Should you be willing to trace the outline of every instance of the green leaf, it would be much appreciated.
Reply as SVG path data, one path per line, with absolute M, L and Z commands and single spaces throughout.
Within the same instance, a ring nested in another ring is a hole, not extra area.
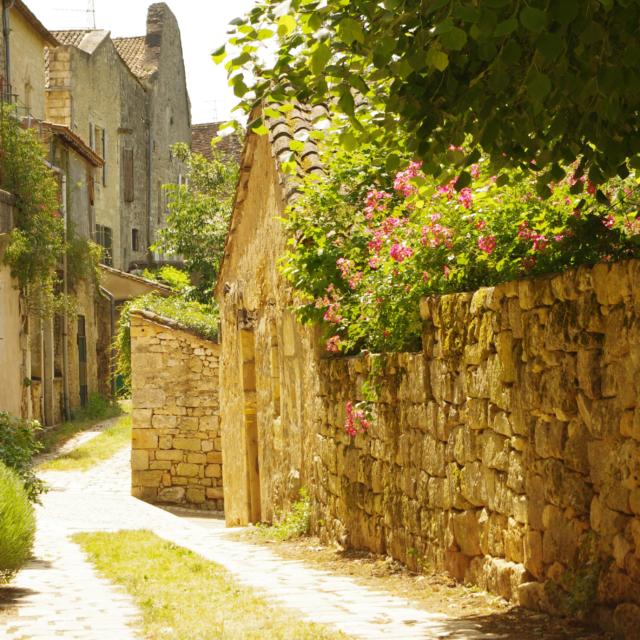
M 331 51 L 325 43 L 320 43 L 312 53 L 310 63 L 311 68 L 314 74 L 320 75 L 323 71 L 331 57 Z
M 513 17 L 499 23 L 496 27 L 493 34 L 494 37 L 502 37 L 511 33 L 518 28 L 518 21 Z
M 400 159 L 397 153 L 392 153 L 387 156 L 385 162 L 385 166 L 387 171 L 391 173 L 395 171 L 400 165 Z
M 360 43 L 364 43 L 365 39 L 363 28 L 360 22 L 352 18 L 343 18 L 338 24 L 337 31 L 344 42 L 349 45 L 356 41 Z
M 459 191 L 464 188 L 469 186 L 472 181 L 472 177 L 468 171 L 461 172 L 456 181 L 454 186 L 457 191 Z
M 278 35 L 282 38 L 287 36 L 295 29 L 296 25 L 296 21 L 294 17 L 290 15 L 284 15 L 279 18 L 277 22 L 278 26 Z
M 564 45 L 563 40 L 558 34 L 546 33 L 541 35 L 536 43 L 537 48 L 543 56 L 549 60 L 556 60 L 561 53 Z
M 211 55 L 213 60 L 215 64 L 219 64 L 224 60 L 226 56 L 226 52 L 225 45 L 222 45 L 222 46 L 215 50 Z
M 549 78 L 546 74 L 538 72 L 533 72 L 530 76 L 527 82 L 527 90 L 530 96 L 535 100 L 541 103 L 551 90 L 551 82 Z
M 257 34 L 257 39 L 261 41 L 264 40 L 271 38 L 274 35 L 274 31 L 273 31 L 269 29 L 260 29 Z
M 453 27 L 453 28 L 440 35 L 439 39 L 444 47 L 450 50 L 458 51 L 463 48 L 467 41 L 467 33 L 458 27 Z
M 449 63 L 449 59 L 447 54 L 436 47 L 431 47 L 427 53 L 426 60 L 428 65 L 442 72 L 446 69 Z
M 524 7 L 519 16 L 521 24 L 527 29 L 535 33 L 539 33 L 544 30 L 546 22 L 546 14 L 541 10 L 530 7 Z
M 304 142 L 296 140 L 292 140 L 289 145 L 290 150 L 294 152 L 302 152 L 304 149 Z
M 580 0 L 555 0 L 551 3 L 550 10 L 551 17 L 562 25 L 567 25 L 574 21 L 578 15 L 580 4 Z
M 341 110 L 346 114 L 350 116 L 355 116 L 355 104 L 354 99 L 349 89 L 343 87 L 338 103 Z
M 467 5 L 457 5 L 453 11 L 453 15 L 464 22 L 474 24 L 478 22 L 481 14 L 479 10 L 475 7 Z

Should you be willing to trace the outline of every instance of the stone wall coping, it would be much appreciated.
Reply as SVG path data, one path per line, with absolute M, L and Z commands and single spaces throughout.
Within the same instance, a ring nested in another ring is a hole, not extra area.
M 132 319 L 136 317 L 172 330 L 181 331 L 194 336 L 210 344 L 214 351 L 219 351 L 220 343 L 213 340 L 205 336 L 200 332 L 179 322 L 147 310 L 139 309 L 131 310 L 131 314 Z

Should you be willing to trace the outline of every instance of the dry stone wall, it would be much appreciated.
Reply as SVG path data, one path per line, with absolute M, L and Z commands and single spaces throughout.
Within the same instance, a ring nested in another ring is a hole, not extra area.
M 219 416 L 219 345 L 195 335 L 174 323 L 147 312 L 136 312 L 131 315 L 132 409 L 132 495 L 152 503 L 169 503 L 210 510 L 223 511 L 222 462 Z
M 624 633 L 637 631 L 640 617 L 640 261 L 578 269 L 554 277 L 509 283 L 470 294 L 453 295 L 422 301 L 423 353 L 386 355 L 373 367 L 374 356 L 322 361 L 312 489 L 316 505 L 314 526 L 324 539 L 389 554 L 415 568 L 448 569 L 454 576 L 535 608 L 566 611 L 593 606 L 602 623 Z M 361 385 L 374 370 L 380 391 L 371 431 L 352 440 L 343 431 L 345 401 L 361 400 Z

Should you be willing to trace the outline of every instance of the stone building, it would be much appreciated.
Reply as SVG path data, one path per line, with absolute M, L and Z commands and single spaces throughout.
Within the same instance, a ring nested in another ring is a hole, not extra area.
M 278 272 L 277 260 L 284 250 L 285 240 L 278 218 L 283 216 L 289 199 L 295 194 L 295 180 L 281 170 L 279 158 L 289 153 L 289 143 L 295 134 L 311 128 L 310 120 L 324 114 L 323 110 L 296 109 L 280 121 L 269 120 L 270 136 L 248 134 L 241 159 L 239 184 L 216 292 L 221 308 L 222 337 L 221 368 L 224 372 L 221 388 L 221 422 L 226 520 L 231 525 L 271 520 L 274 506 L 283 506 L 296 497 L 299 487 L 310 483 L 314 407 L 310 400 L 317 368 L 312 331 L 301 328 L 289 312 L 290 294 Z M 319 166 L 314 144 L 308 143 L 298 158 L 301 168 L 312 171 Z
M 33 117 L 39 120 L 44 119 L 45 113 L 44 87 L 45 69 L 43 52 L 46 47 L 54 47 L 58 44 L 55 38 L 21 0 L 9 1 L 2 1 L 3 27 L 0 37 L 0 60 L 1 64 L 0 75 L 0 88 L 4 100 L 17 105 L 20 115 Z
M 289 310 L 292 297 L 276 266 L 286 241 L 278 221 L 295 197 L 296 181 L 281 170 L 280 159 L 288 156 L 290 140 L 309 127 L 316 113 L 296 108 L 284 120 L 267 120 L 268 135 L 248 134 L 241 162 L 240 181 L 216 293 L 221 306 L 222 332 L 220 395 L 225 513 L 228 526 L 273 519 L 273 511 L 287 508 L 300 486 L 307 486 L 311 498 L 313 531 L 326 541 L 387 554 L 416 569 L 445 570 L 461 581 L 473 583 L 528 607 L 562 613 L 576 606 L 591 610 L 604 625 L 635 638 L 640 611 L 640 260 L 583 267 L 560 274 L 421 301 L 423 336 L 421 352 L 334 358 L 318 348 L 314 328 L 297 325 Z M 362 387 L 372 374 L 379 389 L 370 430 L 353 438 L 344 432 L 347 402 L 364 401 Z M 309 142 L 296 158 L 301 172 L 319 170 L 317 150 Z
M 164 2 L 149 6 L 146 36 L 112 39 L 109 32 L 100 30 L 79 30 L 54 32 L 61 46 L 47 51 L 46 119 L 64 125 L 89 142 L 89 146 L 106 162 L 95 185 L 95 239 L 105 249 L 105 263 L 125 271 L 150 261 L 149 247 L 154 242 L 156 230 L 164 224 L 166 207 L 162 184 L 178 181 L 181 166 L 171 153 L 171 146 L 177 142 L 191 143 L 190 112 L 179 29 L 175 17 Z

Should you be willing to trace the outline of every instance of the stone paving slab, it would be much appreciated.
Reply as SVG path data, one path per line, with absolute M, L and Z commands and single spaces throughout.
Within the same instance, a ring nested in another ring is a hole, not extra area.
M 411 640 L 415 638 L 486 638 L 499 636 L 480 632 L 472 621 L 461 621 L 417 608 L 403 598 L 363 587 L 350 578 L 336 576 L 295 561 L 284 561 L 267 549 L 229 539 L 222 520 L 180 517 L 130 497 L 129 450 L 123 450 L 106 463 L 86 472 L 50 472 L 43 475 L 52 488 L 37 511 L 39 531 L 36 550 L 37 562 L 19 574 L 12 586 L 28 589 L 29 594 L 18 602 L 18 612 L 5 627 L 5 637 L 11 640 L 28 637 L 34 640 L 48 640 L 59 637 L 81 640 L 95 640 L 102 637 L 126 640 L 137 637 L 133 630 L 139 614 L 128 596 L 98 576 L 68 536 L 81 531 L 113 531 L 125 529 L 147 529 L 168 540 L 191 550 L 227 568 L 238 581 L 263 593 L 271 601 L 296 612 L 304 619 L 329 625 L 357 638 Z

